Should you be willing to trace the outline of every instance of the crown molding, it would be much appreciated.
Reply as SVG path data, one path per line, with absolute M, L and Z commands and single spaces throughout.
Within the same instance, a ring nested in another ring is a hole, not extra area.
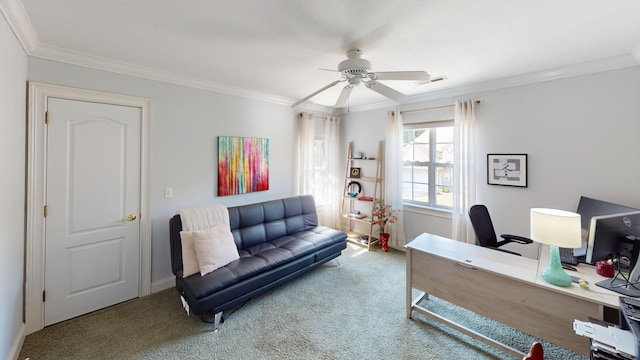
M 294 108 L 296 112 L 304 111 L 311 112 L 321 112 L 327 114 L 335 114 L 336 112 L 334 108 L 309 102 L 306 102 L 299 105 Z
M 422 94 L 410 96 L 406 100 L 399 104 L 390 101 L 373 104 L 352 107 L 347 111 L 336 109 L 335 114 L 343 114 L 347 112 L 356 112 L 380 109 L 381 108 L 391 108 L 404 105 L 462 96 L 483 92 L 531 84 L 574 77 L 626 68 L 640 65 L 640 44 L 633 53 L 587 62 L 552 69 L 477 83 L 470 84 L 453 88 Z
M 19 0 L 0 0 L 0 9 L 27 55 L 70 64 L 173 84 L 289 106 L 296 100 L 265 93 L 231 86 L 199 78 L 190 77 L 183 74 L 165 71 L 56 47 L 40 43 L 24 7 Z M 640 44 L 628 54 L 547 70 L 478 83 L 470 84 L 408 97 L 403 103 L 399 104 L 392 101 L 386 101 L 338 109 L 308 102 L 302 108 L 336 114 L 341 114 L 387 108 L 392 108 L 401 105 L 429 101 L 449 97 L 463 96 L 475 93 L 560 79 L 636 66 L 640 63 Z
M 401 103 L 397 103 L 391 100 L 382 101 L 370 104 L 361 105 L 350 107 L 352 106 L 340 108 L 333 109 L 333 114 L 338 115 L 343 114 L 347 114 L 351 112 L 359 112 L 372 110 L 383 109 L 395 108 L 399 105 L 403 104 L 410 100 L 410 98 L 408 98 Z
M 151 68 L 105 58 L 42 44 L 40 44 L 29 54 L 32 56 L 85 67 L 148 79 L 242 97 L 278 104 L 290 106 L 295 100 L 231 86 L 202 79 L 189 77 L 182 74 L 163 71 Z M 602 72 L 615 70 L 640 65 L 640 44 L 632 53 L 588 62 L 535 72 L 452 88 L 408 97 L 401 105 L 429 101 L 443 98 L 461 96 L 482 92 L 549 81 Z M 389 100 L 368 104 L 336 109 L 318 104 L 306 103 L 303 108 L 327 113 L 342 114 L 395 107 L 399 104 Z
M 153 80 L 232 95 L 273 103 L 287 105 L 294 103 L 291 99 L 245 89 L 237 88 L 202 79 L 195 79 L 181 74 L 168 72 L 97 56 L 61 48 L 40 43 L 32 24 L 22 3 L 18 0 L 0 0 L 0 9 L 27 55 L 80 66 Z
M 18 0 L 0 0 L 0 11 L 4 16 L 19 42 L 26 53 L 30 55 L 33 49 L 37 47 L 39 43 L 38 38 L 32 24 L 22 3 Z
M 199 78 L 194 78 L 178 73 L 170 72 L 111 59 L 43 44 L 41 44 L 32 52 L 31 56 L 75 65 L 137 77 L 183 86 L 211 91 L 273 103 L 284 105 L 289 105 L 293 102 L 290 99 L 260 92 L 234 87 L 219 83 Z

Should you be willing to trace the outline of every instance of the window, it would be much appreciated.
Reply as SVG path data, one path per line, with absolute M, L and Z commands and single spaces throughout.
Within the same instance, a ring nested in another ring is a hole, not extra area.
M 332 204 L 336 202 L 338 197 L 335 187 L 335 171 L 336 167 L 331 165 L 336 155 L 336 145 L 331 143 L 335 141 L 335 134 L 331 133 L 332 129 L 337 127 L 337 120 L 313 117 L 313 152 L 310 156 L 308 165 L 309 179 L 306 183 L 306 193 L 313 195 L 317 205 Z
M 316 135 L 316 138 L 314 142 L 314 150 L 313 163 L 314 161 L 313 182 L 311 185 L 311 193 L 314 197 L 316 202 L 320 204 L 327 202 L 330 198 L 331 193 L 328 187 L 329 183 L 326 178 L 329 174 L 327 164 L 326 150 L 324 137 Z
M 453 147 L 454 121 L 443 121 L 404 125 L 403 156 L 403 201 L 408 204 L 438 208 L 451 209 L 453 204 L 453 172 L 454 168 L 453 157 Z

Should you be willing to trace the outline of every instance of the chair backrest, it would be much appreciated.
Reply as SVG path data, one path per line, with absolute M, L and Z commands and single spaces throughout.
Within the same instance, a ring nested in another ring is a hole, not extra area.
M 497 247 L 497 237 L 488 211 L 485 205 L 478 204 L 472 206 L 469 210 L 469 215 L 476 237 L 476 245 L 484 247 Z

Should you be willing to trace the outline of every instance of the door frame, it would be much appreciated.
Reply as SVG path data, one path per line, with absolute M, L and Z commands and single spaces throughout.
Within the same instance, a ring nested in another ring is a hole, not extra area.
M 136 107 L 141 109 L 141 136 L 140 140 L 141 152 L 140 201 L 140 248 L 139 297 L 151 294 L 151 222 L 149 210 L 150 120 L 151 99 L 128 96 L 35 82 L 28 82 L 27 165 L 25 273 L 24 285 L 25 293 L 24 310 L 27 335 L 44 328 L 44 305 L 43 296 L 45 281 L 45 233 L 44 208 L 46 197 L 46 169 L 47 129 L 45 125 L 48 98 L 59 98 L 116 105 Z

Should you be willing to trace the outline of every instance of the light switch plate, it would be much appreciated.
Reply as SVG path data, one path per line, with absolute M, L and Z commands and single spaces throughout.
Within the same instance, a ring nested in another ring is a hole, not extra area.
M 173 197 L 173 189 L 170 187 L 165 187 L 164 190 L 164 197 L 165 199 L 169 199 Z

